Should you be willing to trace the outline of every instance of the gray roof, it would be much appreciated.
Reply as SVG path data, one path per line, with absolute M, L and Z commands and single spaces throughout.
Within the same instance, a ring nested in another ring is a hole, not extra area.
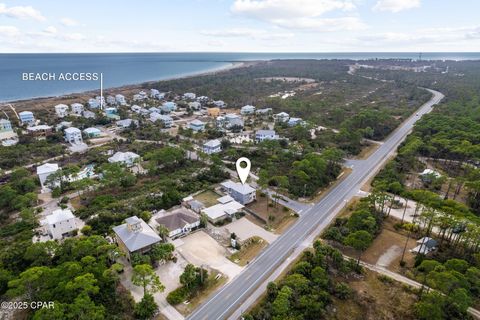
M 129 252 L 134 252 L 141 249 L 157 243 L 161 241 L 161 237 L 149 226 L 141 219 L 135 216 L 133 216 L 126 219 L 126 223 L 112 228 L 113 230 L 125 245 L 128 248 Z M 138 230 L 134 230 L 133 226 L 139 226 Z
M 191 224 L 196 222 L 199 221 L 199 218 L 184 211 L 178 211 L 176 212 L 156 219 L 156 220 L 160 225 L 164 225 L 170 231 L 180 229 L 184 227 L 188 224 Z
M 256 133 L 256 135 L 267 136 L 272 136 L 276 135 L 276 134 L 275 130 L 258 130 Z

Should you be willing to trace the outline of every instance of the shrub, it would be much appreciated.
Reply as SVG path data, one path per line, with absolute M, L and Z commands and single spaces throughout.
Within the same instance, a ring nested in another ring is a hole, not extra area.
M 166 299 L 168 303 L 172 305 L 176 305 L 184 301 L 188 298 L 189 292 L 187 288 L 185 287 L 179 287 L 168 294 Z

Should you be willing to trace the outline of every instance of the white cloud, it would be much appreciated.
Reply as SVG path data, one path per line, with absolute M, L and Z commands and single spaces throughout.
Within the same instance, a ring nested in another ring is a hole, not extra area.
M 278 27 L 289 29 L 298 29 L 323 32 L 326 31 L 334 31 L 363 29 L 367 26 L 357 17 L 349 16 L 330 18 L 323 18 L 322 16 L 327 13 L 336 11 L 347 12 L 354 10 L 356 7 L 355 2 L 358 0 L 298 0 L 294 1 L 284 0 L 236 0 L 230 9 L 234 14 L 270 23 Z
M 53 26 L 48 26 L 50 27 L 45 28 L 44 32 L 50 34 L 55 34 L 57 33 L 57 29 Z
M 284 39 L 293 37 L 294 35 L 293 33 L 289 33 L 269 32 L 268 31 L 249 28 L 230 28 L 232 29 L 220 30 L 215 30 L 203 31 L 200 33 L 207 36 L 222 37 L 247 37 L 252 39 L 269 40 Z
M 20 32 L 16 27 L 12 26 L 0 26 L 0 36 L 9 37 L 15 37 L 20 35 Z
M 405 10 L 416 8 L 420 6 L 420 0 L 378 0 L 374 7 L 373 8 L 374 11 L 389 11 L 395 13 Z
M 70 18 L 65 17 L 65 18 L 60 19 L 61 24 L 68 27 L 77 26 L 78 26 L 79 23 L 75 20 Z
M 46 19 L 39 11 L 35 9 L 31 6 L 18 6 L 8 7 L 4 4 L 0 2 L 0 15 L 4 15 L 12 18 L 23 19 L 33 19 L 39 21 L 45 21 Z
M 316 17 L 330 11 L 339 10 L 351 10 L 355 8 L 354 2 L 350 0 L 297 0 L 293 1 L 287 0 L 236 0 L 232 6 L 231 10 L 235 13 L 264 20 L 281 19 L 304 17 Z
M 71 41 L 82 41 L 86 39 L 86 36 L 80 33 L 71 33 L 69 34 L 65 34 L 59 35 L 59 39 L 60 38 L 64 40 Z

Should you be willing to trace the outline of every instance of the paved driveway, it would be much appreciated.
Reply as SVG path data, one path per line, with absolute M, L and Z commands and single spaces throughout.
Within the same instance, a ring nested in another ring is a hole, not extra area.
M 278 235 L 274 234 L 255 224 L 246 218 L 244 217 L 240 219 L 233 222 L 229 224 L 224 227 L 228 233 L 234 233 L 239 236 L 240 239 L 245 240 L 249 238 L 254 236 L 258 236 L 262 238 L 268 242 L 271 243 L 277 239 Z

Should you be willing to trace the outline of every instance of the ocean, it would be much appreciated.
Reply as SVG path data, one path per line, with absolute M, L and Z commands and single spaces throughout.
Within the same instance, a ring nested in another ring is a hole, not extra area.
M 160 80 L 197 74 L 231 66 L 233 62 L 256 60 L 285 59 L 347 59 L 358 60 L 380 58 L 407 58 L 418 59 L 419 53 L 99 53 L 85 54 L 0 54 L 0 102 L 61 95 L 99 89 L 99 81 L 28 81 L 22 80 L 22 73 L 48 73 L 52 74 L 73 73 L 103 73 L 104 88 L 109 88 L 155 80 Z M 423 53 L 422 60 L 480 60 L 480 53 Z

